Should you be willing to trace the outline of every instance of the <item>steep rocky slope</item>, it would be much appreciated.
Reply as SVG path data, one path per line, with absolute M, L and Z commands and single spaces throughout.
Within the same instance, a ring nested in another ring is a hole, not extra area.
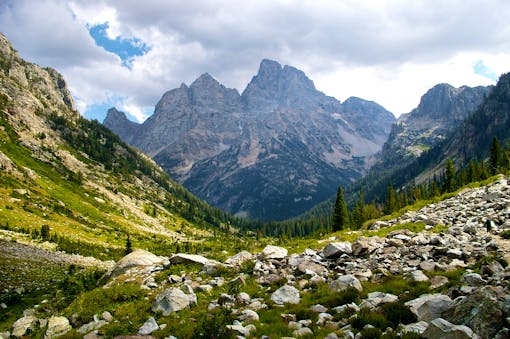
M 229 338 L 238 335 L 249 338 L 310 336 L 324 338 L 380 337 L 383 332 L 394 337 L 452 338 L 506 338 L 509 334 L 510 271 L 505 260 L 510 254 L 510 242 L 500 237 L 498 232 L 510 230 L 510 187 L 508 178 L 502 176 L 488 186 L 463 190 L 453 197 L 391 220 L 375 222 L 367 231 L 340 233 L 314 244 L 309 248 L 289 254 L 285 247 L 268 245 L 258 253 L 243 251 L 220 262 L 199 255 L 177 254 L 167 257 L 159 257 L 139 249 L 120 260 L 107 277 L 106 285 L 77 299 L 65 312 L 71 318 L 55 315 L 47 320 L 44 315 L 31 310 L 13 326 L 12 332 L 22 333 L 28 328 L 37 329 L 37 324 L 62 322 L 59 333 L 108 336 L 132 334 L 189 338 L 204 336 Z M 134 303 L 115 302 L 107 306 L 90 303 L 96 292 L 108 298 L 123 287 L 130 289 Z M 141 288 L 134 294 L 132 282 Z M 47 331 L 57 331 L 49 325 Z
M 112 110 L 103 123 L 127 142 L 150 155 L 174 178 L 199 197 L 214 205 L 240 216 L 264 219 L 283 219 L 297 215 L 332 195 L 339 183 L 346 184 L 360 177 L 373 162 L 388 134 L 395 117 L 375 103 L 352 97 L 343 103 L 316 90 L 312 81 L 301 71 L 289 66 L 282 66 L 274 61 L 262 60 L 258 73 L 240 96 L 236 90 L 226 88 L 208 74 L 204 74 L 189 86 L 183 85 L 164 94 L 151 117 L 140 126 L 135 134 L 127 131 L 125 119 Z
M 453 87 L 447 84 L 439 84 L 428 91 L 421 99 L 419 106 L 409 113 L 402 115 L 394 125 L 387 141 L 383 146 L 381 159 L 377 165 L 381 168 L 398 167 L 407 164 L 419 156 L 422 152 L 430 149 L 448 137 L 461 126 L 462 122 L 480 106 L 491 90 L 492 86 L 471 88 L 465 86 L 458 88 Z

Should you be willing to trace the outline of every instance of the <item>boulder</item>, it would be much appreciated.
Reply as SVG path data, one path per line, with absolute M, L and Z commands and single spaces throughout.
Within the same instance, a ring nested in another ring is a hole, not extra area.
M 483 279 L 480 275 L 481 274 L 473 273 L 465 273 L 460 280 L 470 286 L 474 286 L 475 287 L 479 286 L 483 286 L 487 284 L 487 281 Z
M 240 252 L 231 257 L 230 257 L 225 260 L 225 264 L 237 266 L 239 266 L 245 262 L 249 261 L 253 259 L 253 255 L 249 252 L 244 250 Z
M 322 265 L 312 261 L 313 260 L 305 259 L 304 261 L 299 264 L 297 268 L 298 272 L 302 273 L 303 274 L 315 275 L 326 276 L 328 275 L 328 270 Z
M 262 254 L 265 259 L 275 259 L 280 260 L 286 258 L 288 254 L 288 250 L 278 246 L 268 245 L 263 249 Z
M 58 337 L 63 335 L 72 329 L 72 327 L 69 321 L 66 317 L 60 316 L 54 316 L 49 319 L 47 329 L 45 335 L 45 339 L 50 339 Z
M 337 242 L 329 243 L 323 250 L 323 254 L 325 258 L 331 259 L 340 257 L 343 253 L 348 254 L 352 253 L 352 250 L 351 243 L 347 241 L 342 241 L 344 242 Z
M 286 285 L 284 285 L 275 291 L 271 296 L 271 300 L 276 304 L 281 305 L 289 303 L 292 304 L 298 304 L 300 301 L 300 295 L 299 290 L 292 286 Z
M 377 236 L 371 237 L 360 236 L 353 242 L 352 247 L 352 253 L 356 256 L 364 256 L 368 255 L 376 250 L 384 247 L 385 239 Z
M 429 324 L 428 323 L 424 321 L 421 321 L 419 322 L 406 325 L 403 326 L 402 332 L 405 333 L 411 332 L 416 333 L 420 335 L 425 331 Z
M 469 327 L 461 325 L 455 325 L 442 318 L 436 318 L 430 322 L 428 326 L 425 331 L 421 335 L 422 337 L 428 339 L 435 339 L 439 338 L 444 339 L 475 339 L 479 338 Z
M 83 325 L 77 330 L 78 333 L 85 334 L 99 329 L 108 323 L 104 320 L 100 320 L 98 321 L 93 321 Z
M 419 321 L 430 321 L 441 316 L 442 313 L 450 308 L 452 304 L 452 300 L 448 296 L 441 294 L 426 294 L 405 303 L 416 316 Z
M 415 271 L 408 272 L 406 276 L 406 279 L 410 281 L 419 282 L 425 282 L 429 281 L 429 278 L 420 270 L 413 270 Z
M 447 277 L 438 275 L 439 276 L 434 276 L 430 278 L 430 288 L 432 289 L 436 289 L 441 287 L 447 284 L 449 281 Z
M 110 279 L 120 275 L 124 273 L 130 269 L 136 267 L 151 266 L 159 264 L 164 264 L 167 260 L 167 259 L 153 254 L 145 250 L 137 249 L 120 259 L 115 265 L 112 270 L 107 276 Z
M 501 287 L 485 286 L 480 288 L 463 298 L 458 300 L 451 309 L 443 314 L 443 318 L 456 324 L 464 325 L 468 326 L 479 335 L 484 338 L 492 338 L 505 324 L 505 320 L 506 316 L 503 312 L 505 301 L 505 292 Z
M 148 335 L 155 331 L 159 329 L 159 326 L 156 321 L 153 317 L 149 317 L 147 321 L 141 326 L 138 332 L 139 335 Z
M 365 299 L 361 302 L 360 307 L 367 307 L 372 309 L 382 304 L 387 303 L 395 302 L 398 300 L 398 296 L 391 294 L 375 291 L 377 292 L 374 292 L 368 293 L 367 299 Z
M 255 331 L 256 331 L 256 327 L 254 325 L 250 324 L 246 326 L 243 326 L 239 321 L 235 320 L 233 324 L 234 325 L 227 325 L 226 327 L 231 330 L 240 333 L 242 336 L 247 337 L 251 335 L 249 334 Z
M 173 312 L 179 311 L 191 305 L 194 300 L 196 300 L 196 296 L 193 298 L 186 294 L 180 289 L 171 287 L 158 294 L 155 298 L 152 304 L 151 310 L 156 313 L 162 313 L 163 316 L 166 316 Z
M 199 264 L 204 265 L 210 262 L 209 261 L 208 259 L 200 255 L 193 254 L 179 253 L 178 253 L 173 255 L 170 258 L 170 262 L 173 264 Z
M 249 323 L 259 321 L 259 315 L 255 311 L 248 309 L 242 311 L 240 316 L 239 317 L 241 321 Z
M 354 275 L 348 274 L 340 276 L 335 280 L 329 283 L 329 289 L 333 291 L 334 292 L 338 293 L 343 291 L 350 287 L 352 287 L 356 289 L 361 292 L 364 291 L 360 282 Z
M 31 333 L 35 330 L 38 324 L 38 319 L 34 316 L 28 315 L 19 319 L 14 322 L 11 335 L 14 337 L 19 338 Z

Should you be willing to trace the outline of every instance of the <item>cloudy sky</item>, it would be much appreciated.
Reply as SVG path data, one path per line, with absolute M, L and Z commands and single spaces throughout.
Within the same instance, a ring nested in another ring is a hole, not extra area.
M 128 113 L 131 119 L 142 121 L 152 113 L 155 105 L 163 93 L 184 83 L 188 84 L 206 71 L 227 87 L 237 88 L 242 93 L 264 57 L 302 69 L 313 81 L 317 89 L 342 101 L 353 95 L 379 103 L 397 116 L 417 106 L 421 95 L 437 83 L 474 86 L 494 84 L 500 74 L 510 70 L 510 1 L 504 0 L 269 0 L 242 1 L 207 0 L 78 0 L 72 1 L 50 0 L 0 0 L 0 29 L 11 41 L 23 58 L 44 66 L 51 66 L 63 73 L 81 112 L 87 117 L 102 121 L 108 107 L 114 106 Z

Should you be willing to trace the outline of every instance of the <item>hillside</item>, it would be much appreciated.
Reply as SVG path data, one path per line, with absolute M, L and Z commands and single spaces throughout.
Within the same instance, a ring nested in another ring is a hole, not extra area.
M 296 216 L 332 195 L 339 183 L 348 184 L 359 178 L 370 167 L 386 138 L 395 119 L 392 114 L 376 103 L 352 97 L 343 103 L 318 91 L 311 80 L 301 70 L 269 60 L 263 60 L 256 75 L 252 79 L 242 94 L 221 84 L 209 74 L 203 74 L 189 86 L 185 85 L 165 93 L 155 107 L 154 114 L 142 124 L 133 123 L 115 109 L 109 111 L 104 124 L 128 143 L 148 154 L 174 178 L 194 194 L 215 206 L 239 216 L 263 220 L 280 220 Z

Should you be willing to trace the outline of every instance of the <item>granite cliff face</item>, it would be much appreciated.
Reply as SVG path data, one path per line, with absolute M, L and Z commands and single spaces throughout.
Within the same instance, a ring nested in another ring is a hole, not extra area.
M 125 120 L 109 113 L 104 123 L 127 142 L 149 154 L 174 178 L 199 197 L 214 205 L 240 216 L 263 219 L 284 219 L 297 215 L 334 194 L 339 183 L 346 184 L 360 177 L 374 161 L 374 155 L 379 151 L 389 132 L 394 119 L 393 115 L 375 103 L 355 98 L 348 99 L 344 104 L 316 90 L 312 81 L 300 70 L 269 60 L 263 60 L 258 71 L 241 95 L 234 89 L 227 89 L 208 74 L 204 74 L 189 86 L 183 85 L 164 94 L 151 117 L 137 128 L 135 133 L 127 133 Z
M 422 152 L 431 148 L 444 140 L 456 130 L 468 116 L 478 108 L 490 91 L 492 87 L 478 87 L 472 88 L 464 86 L 459 88 L 446 84 L 438 84 L 422 96 L 419 106 L 410 112 L 401 116 L 393 127 L 389 137 L 382 150 L 381 163 L 385 166 L 402 165 L 408 163 L 418 157 Z

